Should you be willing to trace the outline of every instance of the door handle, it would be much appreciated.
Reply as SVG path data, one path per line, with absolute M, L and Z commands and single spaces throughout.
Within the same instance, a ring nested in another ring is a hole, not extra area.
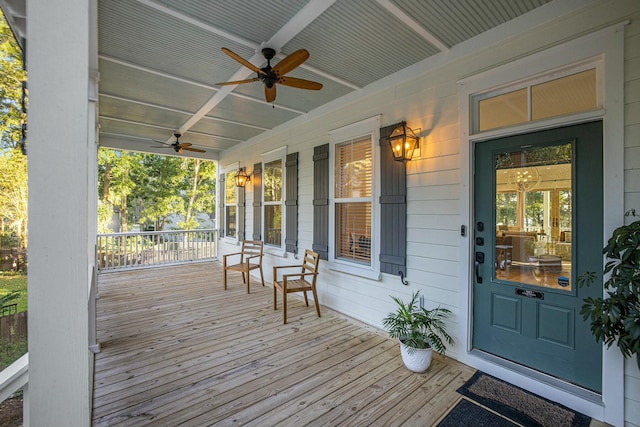
M 475 252 L 475 268 L 476 282 L 480 284 L 481 283 L 483 282 L 483 278 L 480 275 L 480 264 L 484 264 L 485 260 L 484 252 Z

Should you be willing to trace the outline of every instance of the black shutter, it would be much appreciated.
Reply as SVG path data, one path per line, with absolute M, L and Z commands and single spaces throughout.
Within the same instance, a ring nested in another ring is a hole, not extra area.
M 219 190 L 220 188 L 220 204 L 221 208 L 220 213 L 220 217 L 217 224 L 219 232 L 219 237 L 225 237 L 225 230 L 226 226 L 225 222 L 226 200 L 225 195 L 226 183 L 225 178 L 226 180 L 226 173 L 220 176 Z
M 262 220 L 262 164 L 257 162 L 254 166 L 251 181 L 252 179 L 253 191 L 253 234 L 252 236 L 253 240 L 262 240 L 261 234 Z
M 406 203 L 406 166 L 404 162 L 395 161 L 387 139 L 391 133 L 400 123 L 385 127 L 380 129 L 381 187 L 380 200 L 381 224 L 380 272 L 397 275 L 401 272 L 406 275 L 406 248 L 407 232 Z
M 297 253 L 297 242 L 298 232 L 297 228 L 298 220 L 298 152 L 286 155 L 286 191 L 285 198 L 286 220 L 285 237 L 286 252 Z
M 245 239 L 245 187 L 236 187 L 237 203 L 237 239 L 241 241 Z
M 314 176 L 313 187 L 314 195 L 313 204 L 314 208 L 313 225 L 313 250 L 318 253 L 322 259 L 328 260 L 329 226 L 329 144 L 314 147 L 314 154 L 313 158 L 314 164 Z

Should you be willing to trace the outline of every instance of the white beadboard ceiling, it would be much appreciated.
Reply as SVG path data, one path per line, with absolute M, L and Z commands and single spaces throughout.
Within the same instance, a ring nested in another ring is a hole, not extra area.
M 98 0 L 100 145 L 158 153 L 156 140 L 173 141 L 173 132 L 183 133 L 181 140 L 208 150 L 204 157 L 216 158 L 221 152 L 381 79 L 545 4 L 550 0 L 234 0 Z M 278 85 L 275 104 L 264 102 L 264 90 L 261 82 L 232 86 L 215 86 L 216 82 L 252 78 L 256 75 L 223 53 L 221 47 L 228 48 L 260 67 L 267 65 L 261 53 L 263 47 L 272 47 L 278 53 L 271 65 L 298 49 L 307 49 L 310 54 L 308 61 L 287 75 L 323 83 L 321 91 L 308 91 Z M 19 39 L 25 37 L 25 0 L 0 0 L 0 5 Z

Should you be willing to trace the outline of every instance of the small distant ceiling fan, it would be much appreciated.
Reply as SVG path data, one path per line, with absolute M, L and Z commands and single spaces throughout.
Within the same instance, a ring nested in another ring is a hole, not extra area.
M 303 49 L 297 50 L 286 57 L 273 67 L 269 64 L 275 55 L 275 50 L 271 48 L 263 48 L 262 53 L 267 61 L 267 67 L 259 68 L 232 51 L 226 48 L 222 48 L 223 52 L 244 66 L 257 73 L 257 77 L 250 79 L 217 83 L 215 85 L 234 85 L 254 82 L 259 80 L 263 82 L 265 89 L 265 98 L 268 103 L 273 102 L 276 97 L 276 83 L 300 89 L 314 90 L 318 90 L 322 89 L 323 85 L 317 82 L 291 77 L 287 77 L 284 75 L 293 70 L 307 60 L 309 56 L 308 50 Z
M 176 138 L 175 142 L 170 144 L 159 140 L 153 140 L 156 142 L 163 144 L 164 147 L 173 148 L 176 153 L 183 154 L 183 150 L 202 153 L 207 152 L 204 150 L 192 147 L 192 143 L 183 143 L 179 142 L 179 139 L 182 135 L 179 133 L 174 133 L 175 138 Z

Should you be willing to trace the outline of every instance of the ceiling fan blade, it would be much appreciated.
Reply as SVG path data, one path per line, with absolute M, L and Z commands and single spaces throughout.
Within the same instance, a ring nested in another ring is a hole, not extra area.
M 250 69 L 258 74 L 263 74 L 262 70 L 256 66 L 245 59 L 241 57 L 232 51 L 226 48 L 222 48 L 222 51 L 241 64 Z
M 248 83 L 253 82 L 261 80 L 260 79 L 256 77 L 251 79 L 241 80 L 225 82 L 215 83 L 215 85 L 221 85 L 219 86 L 228 85 L 234 85 Z
M 186 147 L 183 146 L 182 149 L 194 152 L 204 153 L 207 151 L 200 149 L 196 148 Z
M 303 79 L 296 78 L 290 77 L 281 77 L 278 79 L 278 83 L 283 85 L 302 89 L 313 90 L 319 90 L 324 86 L 320 83 Z
M 308 59 L 309 55 L 308 51 L 304 49 L 301 49 L 294 52 L 286 57 L 272 68 L 272 70 L 278 77 L 282 76 L 291 71 L 300 65 Z
M 276 97 L 276 86 L 275 84 L 270 88 L 265 85 L 265 97 L 267 102 L 270 103 L 274 101 Z
M 193 144 L 191 143 L 179 143 L 178 146 L 180 148 L 184 148 L 189 147 Z

